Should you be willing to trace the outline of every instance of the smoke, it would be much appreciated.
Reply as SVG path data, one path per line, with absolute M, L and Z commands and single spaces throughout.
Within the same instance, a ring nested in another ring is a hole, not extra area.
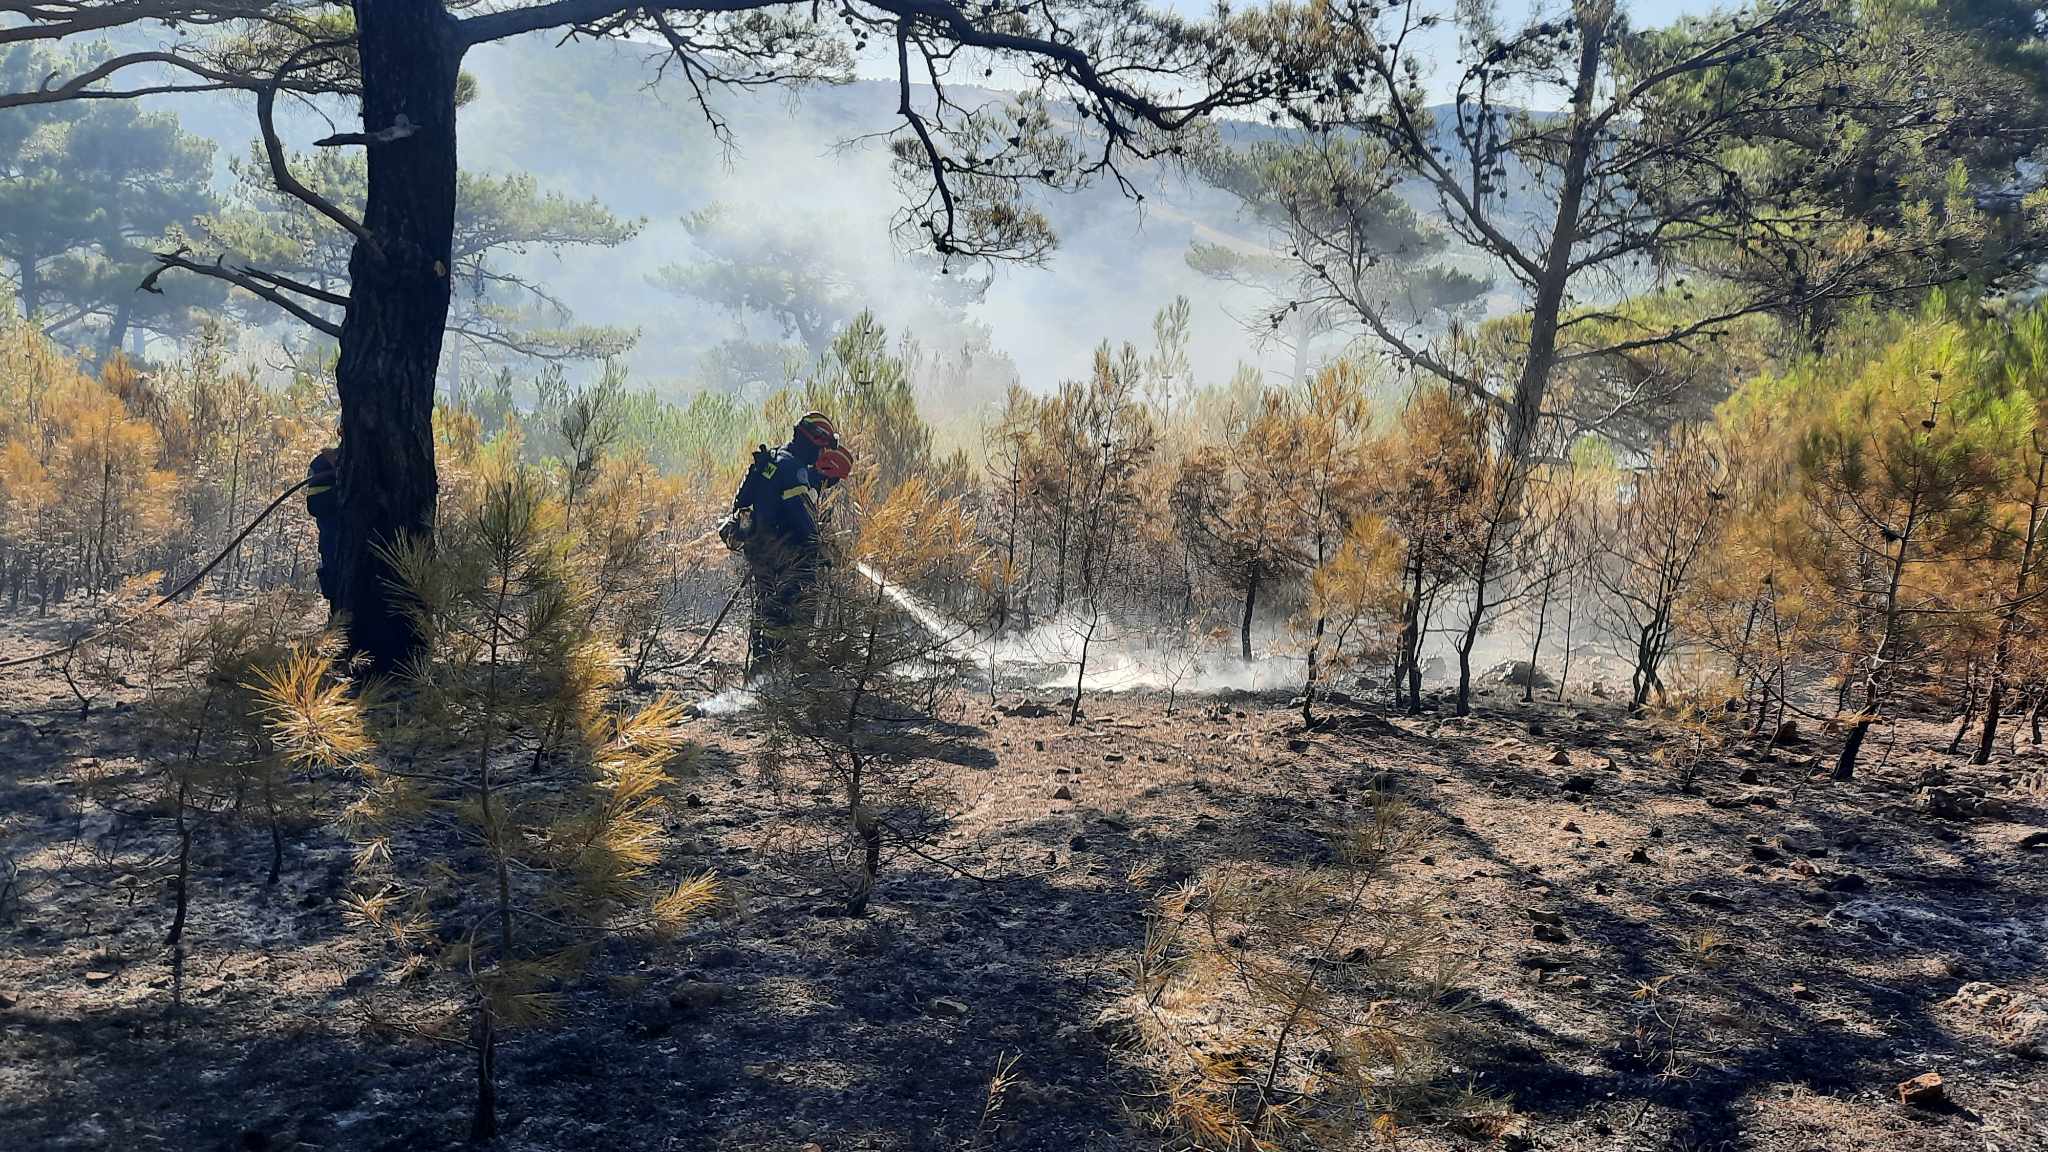
M 694 708 L 700 716 L 729 716 L 751 709 L 758 701 L 759 696 L 757 688 L 751 682 L 732 686 L 697 703 Z
M 858 571 L 939 642 L 950 656 L 989 672 L 997 682 L 1046 690 L 1074 688 L 1078 674 L 1084 692 L 1172 691 L 1190 695 L 1234 691 L 1274 691 L 1300 684 L 1306 667 L 1302 658 L 1270 656 L 1250 662 L 1220 649 L 1210 650 L 1192 640 L 1149 633 L 1144 640 L 1133 640 L 1107 619 L 1074 607 L 1021 633 L 975 633 L 947 619 L 940 610 L 867 565 L 858 564 Z
M 883 134 L 896 127 L 894 85 L 867 81 L 788 94 L 766 91 L 721 94 L 714 105 L 731 124 L 732 148 L 717 141 L 679 83 L 654 84 L 645 46 L 604 42 L 514 42 L 473 51 L 467 62 L 481 93 L 462 113 L 462 165 L 475 171 L 531 171 L 545 188 L 578 198 L 596 196 L 619 214 L 648 219 L 639 237 L 617 249 L 533 253 L 516 261 L 515 270 L 545 284 L 584 323 L 638 327 L 643 335 L 627 364 L 642 383 L 687 378 L 703 351 L 727 338 L 772 339 L 779 333 L 653 286 L 648 279 L 664 265 L 701 257 L 679 220 L 713 204 L 764 230 L 797 231 L 814 240 L 821 259 L 895 333 L 921 334 L 928 352 L 958 320 L 931 301 L 929 262 L 905 255 L 890 229 L 903 197 L 891 173 Z M 1062 244 L 1042 267 L 1003 266 L 982 301 L 965 307 L 965 319 L 987 327 L 996 350 L 1008 356 L 1025 385 L 1039 392 L 1088 372 L 1094 347 L 1104 339 L 1148 344 L 1152 315 L 1180 294 L 1194 302 L 1191 357 L 1204 381 L 1225 379 L 1240 360 L 1286 371 L 1286 356 L 1258 349 L 1236 318 L 1257 312 L 1256 292 L 1204 278 L 1184 263 L 1190 241 L 1236 231 L 1249 243 L 1262 232 L 1239 217 L 1234 199 L 1153 166 L 1131 172 L 1146 200 L 1139 206 L 1108 183 L 1076 194 L 1041 193 L 1033 202 L 1049 215 Z M 964 102 L 1001 99 L 1001 94 L 962 89 L 952 94 Z

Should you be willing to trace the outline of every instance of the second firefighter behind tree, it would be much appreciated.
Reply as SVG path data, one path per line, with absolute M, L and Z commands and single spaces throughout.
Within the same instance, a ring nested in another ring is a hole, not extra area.
M 719 532 L 728 545 L 744 553 L 754 585 L 754 619 L 750 639 L 749 668 L 759 671 L 784 651 L 792 631 L 800 625 L 806 600 L 818 578 L 822 555 L 818 504 L 822 493 L 847 477 L 853 462 L 840 446 L 836 428 L 824 414 L 810 411 L 797 421 L 789 442 L 777 450 L 759 446 Z

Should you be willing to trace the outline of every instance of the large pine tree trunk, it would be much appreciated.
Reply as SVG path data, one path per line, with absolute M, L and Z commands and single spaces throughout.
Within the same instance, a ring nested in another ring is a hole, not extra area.
M 32 253 L 23 256 L 19 261 L 19 273 L 17 287 L 17 295 L 24 320 L 33 321 L 37 316 L 40 304 L 40 284 L 38 264 L 39 257 Z
M 1537 284 L 1531 310 L 1525 358 L 1515 387 L 1507 432 L 1506 454 L 1518 463 L 1532 452 L 1549 379 L 1557 359 L 1557 340 L 1565 306 L 1573 248 L 1577 244 L 1588 170 L 1594 146 L 1593 105 L 1609 28 L 1604 20 L 1583 27 L 1565 160 L 1559 187 L 1558 203 L 1543 262 L 1545 274 Z
M 453 23 L 440 4 L 406 0 L 354 0 L 363 77 L 362 111 L 365 132 L 388 130 L 403 117 L 413 126 L 409 136 L 368 147 L 368 195 L 363 223 L 371 239 L 357 242 L 350 261 L 351 295 L 342 326 L 337 374 L 341 411 L 339 607 L 347 614 L 350 644 L 385 672 L 399 665 L 419 644 L 416 631 L 398 608 L 391 589 L 394 574 L 381 551 L 409 536 L 430 536 L 437 493 L 432 424 L 435 379 L 450 302 L 450 267 L 456 186 L 455 90 L 461 54 Z

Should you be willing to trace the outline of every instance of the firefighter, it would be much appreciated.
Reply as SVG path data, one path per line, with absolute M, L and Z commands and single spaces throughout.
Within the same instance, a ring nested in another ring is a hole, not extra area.
M 839 445 L 836 429 L 824 414 L 810 411 L 797 421 L 788 444 L 775 450 L 760 445 L 733 502 L 733 511 L 721 525 L 721 536 L 745 555 L 754 584 L 754 614 L 749 664 L 757 667 L 782 651 L 791 628 L 797 624 L 803 599 L 816 582 L 822 557 L 817 508 L 820 495 L 850 474 L 852 459 Z
M 319 564 L 316 574 L 320 593 L 329 605 L 331 619 L 338 606 L 338 557 L 339 535 L 335 521 L 339 510 L 338 484 L 339 447 L 322 448 L 309 463 L 305 493 L 306 508 L 315 525 Z

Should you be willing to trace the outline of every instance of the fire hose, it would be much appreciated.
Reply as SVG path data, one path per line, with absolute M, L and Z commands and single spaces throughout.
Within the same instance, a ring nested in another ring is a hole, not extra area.
M 165 606 L 194 587 L 232 554 L 241 543 L 282 506 L 284 502 L 312 482 L 314 477 L 310 476 L 295 483 L 281 493 L 252 520 L 236 534 L 230 542 L 193 575 L 146 607 L 130 616 L 87 633 L 60 647 L 32 655 L 0 661 L 0 670 L 37 663 L 67 655 L 85 644 L 128 627 Z

